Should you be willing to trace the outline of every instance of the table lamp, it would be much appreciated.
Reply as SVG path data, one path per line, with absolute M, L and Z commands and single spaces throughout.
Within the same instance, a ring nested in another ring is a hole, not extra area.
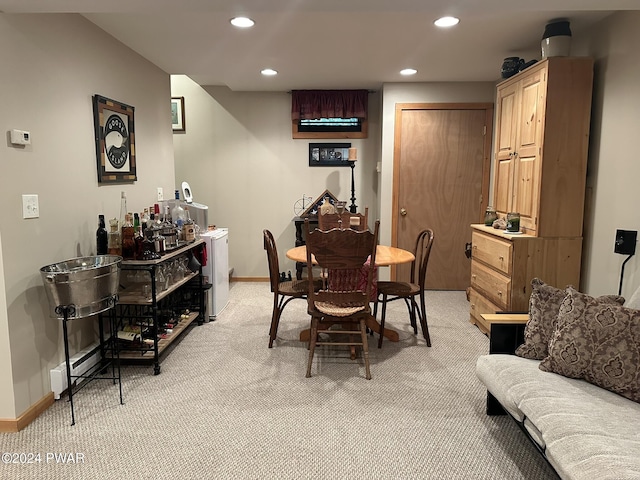
M 355 195 L 354 172 L 355 163 L 357 160 L 357 148 L 349 148 L 348 160 L 350 164 L 351 170 L 351 204 L 349 209 L 351 213 L 357 213 L 357 206 L 355 203 L 356 198 Z

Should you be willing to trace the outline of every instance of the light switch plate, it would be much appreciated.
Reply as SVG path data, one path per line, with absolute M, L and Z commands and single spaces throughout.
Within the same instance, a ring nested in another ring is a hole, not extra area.
M 39 218 L 39 203 L 37 194 L 22 194 L 22 199 L 23 219 L 34 218 Z

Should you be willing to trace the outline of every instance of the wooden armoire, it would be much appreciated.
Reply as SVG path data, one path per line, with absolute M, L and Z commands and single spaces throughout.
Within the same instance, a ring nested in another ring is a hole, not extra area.
M 470 300 L 470 320 L 486 333 L 490 327 L 482 318 L 480 314 L 504 311 L 527 311 L 532 278 L 536 277 L 561 289 L 570 284 L 579 287 L 581 263 L 583 218 L 593 77 L 593 59 L 585 57 L 549 57 L 498 84 L 496 102 L 496 127 L 494 139 L 493 190 L 493 205 L 500 218 L 510 212 L 519 212 L 521 232 L 514 234 L 482 225 L 472 225 L 472 254 Z

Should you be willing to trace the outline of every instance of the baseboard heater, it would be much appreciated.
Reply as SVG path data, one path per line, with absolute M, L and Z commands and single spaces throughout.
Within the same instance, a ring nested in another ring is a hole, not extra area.
M 100 350 L 100 344 L 96 342 L 83 350 L 77 353 L 70 358 L 71 372 L 72 376 L 82 375 L 99 362 L 101 357 Z M 66 368 L 66 361 L 62 363 L 50 371 L 51 388 L 54 394 L 56 400 L 60 399 L 60 394 L 68 388 Z M 82 382 L 84 378 L 76 378 L 76 383 Z

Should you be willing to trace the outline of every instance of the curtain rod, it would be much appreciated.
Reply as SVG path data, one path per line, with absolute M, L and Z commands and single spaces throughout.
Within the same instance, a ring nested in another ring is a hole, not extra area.
M 375 90 L 368 90 L 366 91 L 370 94 L 377 93 L 377 91 Z M 285 93 L 292 94 L 292 90 L 290 90 Z M 335 91 L 333 90 L 324 90 L 327 91 Z M 322 90 L 320 89 L 313 89 L 316 90 Z M 348 90 L 353 90 L 351 89 L 345 89 Z

